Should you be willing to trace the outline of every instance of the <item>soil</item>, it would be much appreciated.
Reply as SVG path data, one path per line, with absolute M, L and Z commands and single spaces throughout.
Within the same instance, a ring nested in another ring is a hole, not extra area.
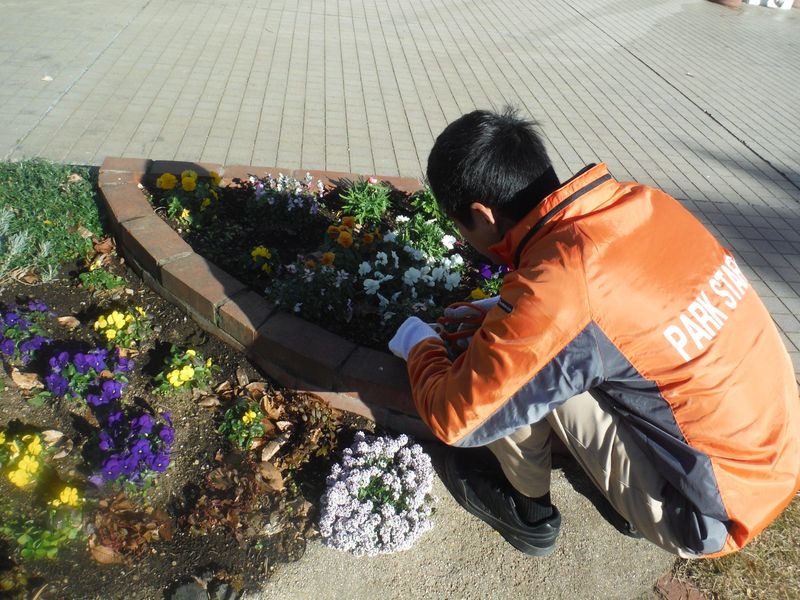
M 149 599 L 166 597 L 182 583 L 200 577 L 228 583 L 235 590 L 255 588 L 270 575 L 277 564 L 298 559 L 304 552 L 306 538 L 314 536 L 315 508 L 336 448 L 349 443 L 356 429 L 372 427 L 367 421 L 332 410 L 313 396 L 297 396 L 273 386 L 246 358 L 200 329 L 179 310 L 152 292 L 116 258 L 109 263 L 110 270 L 126 279 L 125 287 L 112 291 L 90 292 L 77 285 L 74 271 L 49 284 L 28 285 L 14 282 L 0 287 L 0 301 L 4 304 L 35 298 L 44 302 L 58 316 L 76 316 L 82 326 L 72 331 L 53 323 L 54 347 L 86 347 L 93 342 L 90 322 L 112 309 L 140 306 L 152 317 L 155 333 L 141 344 L 124 398 L 154 410 L 170 410 L 175 428 L 172 464 L 143 498 L 130 496 L 131 507 L 141 512 L 147 505 L 165 513 L 171 539 L 142 544 L 137 555 L 126 556 L 123 564 L 100 564 L 91 557 L 85 537 L 61 550 L 56 560 L 20 562 L 9 543 L 0 540 L 0 576 L 13 570 L 28 583 L 17 594 L 0 592 L 0 597 L 16 597 L 58 598 Z M 244 392 L 247 383 L 279 409 L 288 440 L 271 461 L 282 473 L 283 483 L 266 486 L 258 470 L 258 451 L 242 453 L 216 432 L 227 404 Z M 71 481 L 87 479 L 81 468 L 80 448 L 90 439 L 95 428 L 90 413 L 73 402 L 46 401 L 40 406 L 30 405 L 28 395 L 12 382 L 8 365 L 0 378 L 0 429 L 13 422 L 39 430 L 59 430 L 75 443 L 73 451 L 57 465 L 57 471 Z M 194 348 L 220 367 L 213 380 L 217 393 L 165 396 L 154 393 L 151 377 L 158 372 L 171 344 Z M 100 491 L 85 483 L 84 530 L 91 535 L 100 503 L 111 503 L 118 492 L 103 487 Z M 23 508 L 31 497 L 2 478 L 0 493 Z M 231 485 L 218 483 L 220 473 L 232 474 Z M 202 501 L 221 508 L 217 511 L 197 508 Z M 236 486 L 250 486 L 248 497 Z

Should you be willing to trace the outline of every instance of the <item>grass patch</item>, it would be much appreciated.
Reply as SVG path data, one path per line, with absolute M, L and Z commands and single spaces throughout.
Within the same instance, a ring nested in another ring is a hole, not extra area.
M 92 249 L 91 235 L 99 236 L 103 231 L 96 201 L 96 180 L 89 168 L 55 163 L 37 159 L 16 162 L 0 162 L 0 282 L 13 277 L 33 276 L 44 281 L 52 280 L 58 272 L 60 265 L 90 253 Z
M 797 598 L 800 587 L 800 498 L 796 497 L 779 518 L 746 547 L 737 553 L 713 560 L 679 561 L 676 566 L 676 576 L 691 582 L 709 597 L 722 600 L 745 598 L 779 600 L 792 600 Z

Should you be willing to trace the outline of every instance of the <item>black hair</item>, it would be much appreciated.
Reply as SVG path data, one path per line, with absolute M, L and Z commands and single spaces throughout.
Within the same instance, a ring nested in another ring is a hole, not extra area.
M 559 185 L 543 142 L 537 131 L 537 123 L 521 118 L 515 108 L 508 106 L 499 113 L 483 110 L 473 111 L 450 123 L 437 138 L 428 158 L 427 181 L 443 212 L 468 227 L 472 227 L 471 204 L 477 202 L 497 208 L 502 215 L 516 222 L 526 215 L 539 201 L 557 189 Z

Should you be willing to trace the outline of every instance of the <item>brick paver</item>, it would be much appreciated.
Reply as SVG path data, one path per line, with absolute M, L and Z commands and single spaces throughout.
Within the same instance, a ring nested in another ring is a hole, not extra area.
M 800 87 L 800 12 L 745 7 L 738 12 L 701 0 L 541 0 L 463 0 L 337 0 L 166 0 L 89 0 L 78 3 L 61 0 L 0 1 L 5 33 L 0 40 L 0 157 L 38 156 L 93 165 L 110 155 L 280 166 L 419 177 L 436 134 L 451 120 L 473 108 L 515 103 L 542 123 L 558 172 L 565 177 L 588 162 L 604 160 L 616 177 L 658 185 L 677 197 L 733 249 L 774 315 L 800 373 L 800 181 L 800 115 L 795 98 Z

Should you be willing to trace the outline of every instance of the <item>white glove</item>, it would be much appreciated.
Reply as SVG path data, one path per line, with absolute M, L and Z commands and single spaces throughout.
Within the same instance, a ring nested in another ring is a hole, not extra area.
M 448 318 L 457 319 L 463 318 L 475 313 L 470 310 L 468 306 L 461 306 L 454 308 L 446 308 L 443 315 Z M 487 312 L 493 308 L 500 301 L 500 296 L 498 295 L 470 302 L 474 305 L 479 306 Z
M 407 360 L 411 350 L 419 343 L 424 340 L 430 338 L 440 339 L 439 336 L 432 327 L 417 317 L 413 316 L 406 319 L 398 329 L 395 335 L 389 342 L 388 347 L 393 354 L 405 360 Z

